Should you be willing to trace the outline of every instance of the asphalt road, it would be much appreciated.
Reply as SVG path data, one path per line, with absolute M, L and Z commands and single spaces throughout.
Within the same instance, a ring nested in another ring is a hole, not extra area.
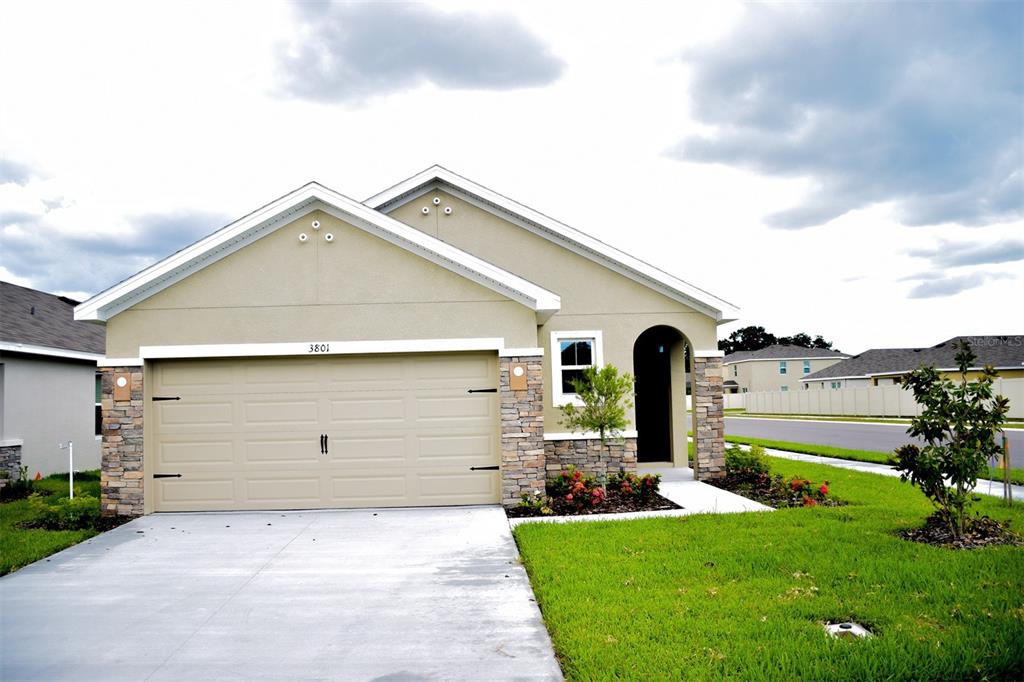
M 740 417 L 725 417 L 725 434 L 795 442 L 828 445 L 845 448 L 888 452 L 909 441 L 906 434 L 907 424 L 843 423 L 820 421 L 805 421 Z M 1009 428 L 1006 432 L 1010 441 L 1011 466 L 1024 468 L 1024 430 Z

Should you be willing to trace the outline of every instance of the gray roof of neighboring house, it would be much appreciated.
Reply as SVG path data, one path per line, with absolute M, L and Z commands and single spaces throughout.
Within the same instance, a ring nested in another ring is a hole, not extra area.
M 90 353 L 104 354 L 105 350 L 105 329 L 102 325 L 74 321 L 74 308 L 78 302 L 67 298 L 19 286 L 6 282 L 0 282 L 0 342 L 23 344 Z
M 990 365 L 997 367 L 1024 367 L 1024 335 L 1007 335 L 1003 336 L 969 336 L 955 337 L 928 348 L 871 349 L 802 378 L 802 382 L 842 377 L 858 377 L 882 374 L 909 372 L 919 367 L 929 365 L 942 369 L 951 369 L 956 367 L 954 343 L 967 339 L 978 358 L 975 367 Z
M 796 359 L 833 358 L 842 358 L 849 357 L 849 355 L 835 350 L 816 348 L 807 348 L 799 346 L 776 344 L 754 351 L 740 351 L 726 355 L 723 362 L 727 364 L 740 361 L 753 360 Z

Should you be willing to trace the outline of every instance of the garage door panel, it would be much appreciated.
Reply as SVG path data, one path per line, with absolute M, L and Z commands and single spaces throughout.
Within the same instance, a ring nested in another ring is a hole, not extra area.
M 355 428 L 362 426 L 387 424 L 396 425 L 403 424 L 407 419 L 407 401 L 404 396 L 368 398 L 364 397 L 338 398 L 330 399 L 330 419 L 329 424 Z
M 416 416 L 419 421 L 443 420 L 448 421 L 456 421 L 471 418 L 478 418 L 489 419 L 495 416 L 492 405 L 495 399 L 489 397 L 469 396 L 463 396 L 419 397 L 416 401 Z
M 186 431 L 214 427 L 232 427 L 234 423 L 234 406 L 231 400 L 214 400 L 198 398 L 189 400 L 161 402 L 153 404 L 157 425 L 163 432 Z
M 495 354 L 421 355 L 366 357 L 319 357 L 158 362 L 154 370 L 154 395 L 180 395 L 180 401 L 147 404 L 147 420 L 153 415 L 155 446 L 147 446 L 147 473 L 182 473 L 181 478 L 155 479 L 155 509 L 159 511 L 319 508 L 496 503 L 500 498 L 499 476 L 494 471 L 470 472 L 469 467 L 500 464 L 497 394 L 466 394 L 470 388 L 489 388 L 498 384 Z M 320 452 L 320 435 L 328 435 L 328 453 Z
M 409 504 L 408 474 L 404 472 L 393 475 L 368 474 L 343 476 L 335 476 L 331 478 L 331 496 L 341 506 L 389 506 Z
M 169 511 L 187 511 L 210 508 L 232 508 L 235 504 L 235 478 L 229 477 L 197 479 L 157 479 L 154 486 L 159 509 Z
M 283 505 L 298 507 L 318 506 L 322 498 L 320 486 L 320 476 L 316 475 L 303 477 L 284 477 L 276 476 L 272 478 L 246 480 L 246 492 L 247 502 L 254 508 L 260 508 L 265 503 L 271 503 L 279 508 Z
M 374 437 L 370 436 L 358 437 L 330 436 L 329 440 L 328 455 L 334 464 L 340 466 L 396 466 L 405 467 L 407 460 L 407 454 L 408 446 L 404 435 L 388 437 Z
M 418 479 L 421 499 L 426 504 L 450 504 L 454 503 L 471 504 L 487 503 L 498 493 L 498 475 L 487 472 L 454 473 L 419 474 Z
M 287 399 L 279 400 L 246 400 L 243 404 L 244 419 L 243 427 L 255 426 L 263 427 L 314 426 L 319 425 L 318 410 L 317 400 Z
M 243 455 L 242 459 L 245 464 L 266 466 L 271 465 L 286 467 L 302 465 L 318 467 L 320 458 L 318 438 L 288 439 L 256 439 L 246 438 L 243 442 Z
M 159 443 L 157 458 L 165 466 L 172 466 L 178 464 L 188 464 L 205 466 L 218 465 L 234 465 L 234 439 L 216 440 L 197 440 L 193 438 L 185 437 L 172 440 L 168 438 Z

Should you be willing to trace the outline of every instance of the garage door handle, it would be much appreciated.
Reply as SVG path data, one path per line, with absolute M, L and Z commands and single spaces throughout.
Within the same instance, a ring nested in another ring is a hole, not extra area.
M 493 466 L 488 466 L 470 467 L 471 472 L 472 471 L 487 470 L 491 470 L 495 471 L 499 469 L 499 465 L 491 465 Z
M 484 389 L 470 389 L 466 392 L 471 393 L 496 393 L 498 388 L 486 388 Z
M 183 475 L 179 473 L 172 474 L 154 473 L 153 476 L 154 479 L 169 478 L 179 478 Z
M 327 434 L 324 434 L 322 438 L 323 438 L 323 454 L 329 454 L 329 439 Z

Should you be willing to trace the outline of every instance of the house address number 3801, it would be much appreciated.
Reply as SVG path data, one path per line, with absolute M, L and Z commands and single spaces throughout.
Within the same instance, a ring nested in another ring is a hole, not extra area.
M 328 353 L 330 349 L 330 343 L 310 343 L 308 352 L 311 354 L 320 353 Z

